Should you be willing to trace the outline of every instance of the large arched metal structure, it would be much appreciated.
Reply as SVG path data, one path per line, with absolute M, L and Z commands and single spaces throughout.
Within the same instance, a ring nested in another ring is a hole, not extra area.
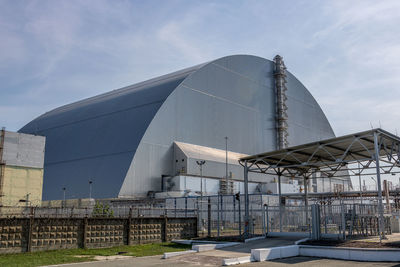
M 245 55 L 234 55 L 225 57 L 197 66 L 87 99 L 58 108 L 46 113 L 24 126 L 19 132 L 29 133 L 46 136 L 45 169 L 43 199 L 59 199 L 61 195 L 61 188 L 66 187 L 70 198 L 88 197 L 88 181 L 93 179 L 93 196 L 97 198 L 146 196 L 147 192 L 161 190 L 161 175 L 173 175 L 173 142 L 177 141 L 225 150 L 225 136 L 229 137 L 229 150 L 249 155 L 277 149 L 277 130 L 275 68 L 274 62 L 260 57 Z M 285 101 L 287 117 L 286 140 L 291 146 L 332 137 L 334 134 L 328 121 L 318 104 L 309 92 L 290 72 L 285 71 Z

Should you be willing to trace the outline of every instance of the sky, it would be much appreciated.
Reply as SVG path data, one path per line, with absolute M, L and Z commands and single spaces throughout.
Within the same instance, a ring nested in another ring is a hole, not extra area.
M 0 126 L 15 132 L 34 118 L 56 107 L 171 72 L 232 54 L 250 54 L 272 59 L 277 53 L 283 56 L 287 67 L 309 90 L 321 106 L 337 135 L 381 127 L 394 133 L 400 132 L 400 114 L 398 108 L 400 92 L 400 0 L 369 1 L 317 1 L 313 0 L 281 1 L 226 1 L 186 0 L 154 1 L 90 0 L 74 1 L 50 0 L 30 1 L 0 0 Z
M 320 104 L 337 136 L 378 126 L 394 133 L 400 130 L 400 113 L 396 111 L 400 92 L 400 1 L 250 1 L 178 1 L 128 1 L 114 0 L 50 1 L 0 0 L 0 125 L 9 130 L 16 131 L 36 117 L 56 107 L 194 65 L 232 54 L 251 54 L 271 59 L 277 54 L 282 55 L 288 68 L 309 90 Z

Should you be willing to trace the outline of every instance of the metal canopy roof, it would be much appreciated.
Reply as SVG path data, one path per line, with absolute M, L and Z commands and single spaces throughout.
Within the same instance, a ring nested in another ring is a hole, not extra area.
M 247 164 L 248 171 L 265 173 L 272 171 L 283 174 L 308 176 L 317 171 L 325 173 L 327 177 L 336 177 L 337 173 L 344 170 L 358 170 L 359 173 L 352 172 L 359 175 L 364 169 L 372 168 L 371 163 L 375 161 L 375 138 L 376 138 L 379 156 L 379 160 L 387 164 L 381 166 L 382 171 L 386 173 L 391 172 L 393 167 L 400 166 L 399 158 L 400 156 L 400 138 L 384 130 L 378 128 L 334 138 L 319 141 L 260 154 L 244 157 L 239 160 L 241 165 Z M 347 168 L 346 166 L 352 163 L 359 163 L 362 167 L 354 168 Z

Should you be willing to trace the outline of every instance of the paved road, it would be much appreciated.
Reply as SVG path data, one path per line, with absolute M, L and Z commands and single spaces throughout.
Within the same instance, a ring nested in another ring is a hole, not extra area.
M 165 267 L 180 267 L 186 266 L 190 267 L 207 266 L 221 266 L 223 259 L 236 257 L 249 256 L 252 248 L 264 248 L 289 245 L 293 244 L 299 238 L 268 238 L 234 246 L 221 249 L 198 253 L 188 254 L 167 259 L 161 259 L 161 256 L 143 257 L 134 258 L 130 257 L 125 259 L 112 260 L 61 265 L 65 267 L 123 267 L 127 266 L 144 267 L 160 266 Z M 286 266 L 297 267 L 313 267 L 326 266 L 330 267 L 363 266 L 371 267 L 384 266 L 400 267 L 399 263 L 375 263 L 335 260 L 308 257 L 295 257 L 280 260 L 245 264 L 238 266 L 245 267 L 257 267 L 261 266 L 276 267 Z
M 181 267 L 186 266 L 190 267 L 209 266 L 221 266 L 221 261 L 216 262 L 212 260 L 204 262 L 204 258 L 202 259 L 203 263 L 200 264 L 197 257 L 199 257 L 201 253 L 192 254 L 191 260 L 186 259 L 184 260 L 180 257 L 164 260 L 159 256 L 132 258 L 119 260 L 95 262 L 83 263 L 76 264 L 62 265 L 64 267 L 70 266 L 71 267 L 133 267 L 131 266 L 140 267 Z M 325 259 L 309 257 L 294 257 L 280 260 L 251 263 L 239 265 L 237 267 L 262 267 L 260 266 L 277 267 L 289 266 L 292 267 L 318 267 L 322 266 L 327 267 L 372 267 L 399 267 L 400 264 L 396 263 L 386 263 L 378 262 L 374 263 L 370 262 L 341 261 L 342 260 Z

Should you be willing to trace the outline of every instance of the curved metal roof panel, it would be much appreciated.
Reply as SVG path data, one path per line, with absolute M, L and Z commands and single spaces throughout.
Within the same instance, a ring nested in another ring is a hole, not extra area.
M 88 188 L 82 187 L 82 179 L 94 180 L 93 186 L 95 195 L 100 195 L 104 197 L 115 197 L 118 193 L 134 154 L 144 133 L 156 113 L 169 94 L 190 74 L 203 65 L 196 66 L 133 85 L 60 107 L 46 113 L 24 126 L 19 132 L 46 136 L 44 192 L 43 199 L 56 199 L 61 197 L 61 188 L 66 186 L 69 197 L 87 197 Z M 74 192 L 68 192 L 68 187 L 73 188 Z

